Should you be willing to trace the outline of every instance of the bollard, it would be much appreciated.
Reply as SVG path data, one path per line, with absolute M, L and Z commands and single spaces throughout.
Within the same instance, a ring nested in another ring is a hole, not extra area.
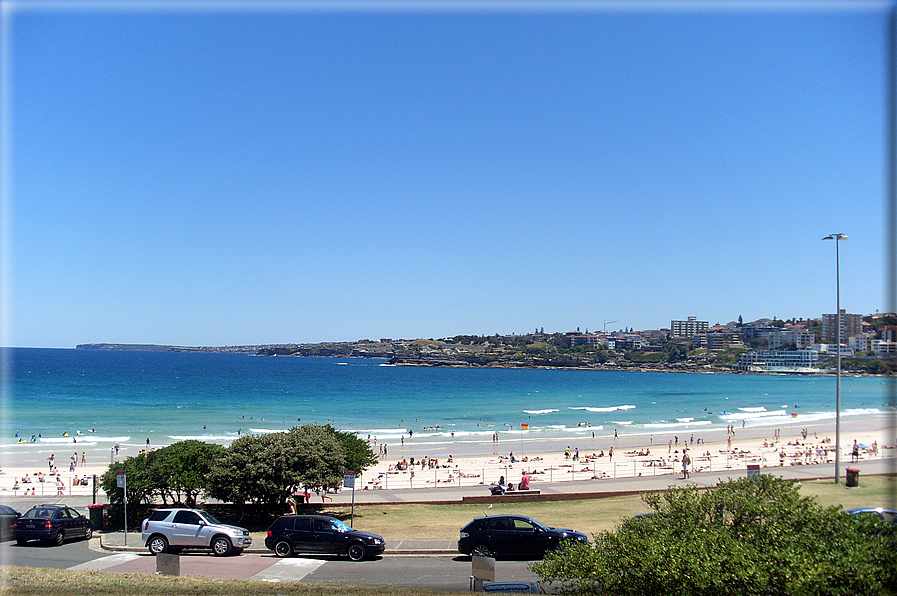
M 180 574 L 179 555 L 173 554 L 161 553 L 156 555 L 156 574 L 161 575 L 166 575 L 179 576 Z

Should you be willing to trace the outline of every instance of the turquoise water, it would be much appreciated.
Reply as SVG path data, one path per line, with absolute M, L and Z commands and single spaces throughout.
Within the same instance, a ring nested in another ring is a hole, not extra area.
M 395 367 L 378 360 L 261 357 L 239 354 L 98 351 L 47 349 L 15 349 L 7 351 L 8 368 L 3 390 L 0 456 L 18 453 L 23 449 L 60 450 L 75 442 L 78 450 L 108 452 L 116 442 L 126 449 L 165 444 L 190 438 L 227 444 L 241 433 L 280 431 L 300 423 L 327 423 L 396 445 L 412 431 L 415 443 L 434 446 L 490 444 L 494 433 L 521 441 L 573 436 L 653 435 L 659 437 L 721 429 L 728 425 L 775 426 L 791 423 L 791 412 L 798 412 L 800 424 L 834 419 L 835 377 L 822 377 L 559 370 L 480 369 Z M 885 379 L 870 377 L 842 378 L 842 415 L 846 417 L 875 416 L 884 411 L 890 390 Z M 37 444 L 19 444 L 15 433 L 24 440 L 40 434 Z

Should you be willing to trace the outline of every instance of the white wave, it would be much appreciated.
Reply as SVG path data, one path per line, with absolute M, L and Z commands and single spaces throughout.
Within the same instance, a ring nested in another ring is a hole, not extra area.
M 779 418 L 786 416 L 787 412 L 783 410 L 767 411 L 734 413 L 728 413 L 720 415 L 720 419 L 730 421 L 767 419 L 772 417 Z
M 546 414 L 550 413 L 559 412 L 559 410 L 557 409 L 544 409 L 542 410 L 524 410 L 524 413 L 535 415 Z
M 630 420 L 631 421 L 611 421 L 611 424 L 622 426 L 630 426 L 634 424 L 634 421 Z
M 591 412 L 612 412 L 622 410 L 636 409 L 636 405 L 620 405 L 622 406 L 598 407 L 572 407 L 569 409 L 578 410 L 583 410 Z
M 356 432 L 360 435 L 365 435 L 370 434 L 372 437 L 391 434 L 401 433 L 407 434 L 409 429 L 402 427 L 404 428 L 386 428 L 364 429 L 357 429 L 353 432 Z M 420 432 L 415 430 L 415 433 Z
M 761 407 L 755 407 L 737 408 L 741 411 L 746 412 L 763 412 L 767 411 L 765 407 L 759 406 Z
M 677 418 L 676 420 L 679 422 L 686 423 L 693 422 L 695 419 L 692 417 L 688 418 Z
M 239 437 L 237 433 L 230 433 L 226 435 L 196 435 L 192 436 L 188 435 L 169 435 L 168 438 L 176 442 L 189 440 L 200 441 L 231 441 Z
M 671 423 L 651 423 L 643 425 L 646 429 L 651 428 L 663 429 L 684 428 L 689 428 L 695 426 L 707 426 L 712 424 L 712 421 L 695 421 L 693 422 L 685 423 L 679 422 Z

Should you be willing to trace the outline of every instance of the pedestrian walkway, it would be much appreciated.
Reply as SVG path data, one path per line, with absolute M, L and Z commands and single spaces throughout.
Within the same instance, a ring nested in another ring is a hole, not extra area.
M 551 500 L 597 498 L 664 490 L 671 486 L 695 486 L 701 488 L 709 488 L 724 480 L 745 477 L 746 470 L 732 470 L 720 472 L 694 473 L 686 480 L 679 475 L 541 483 L 537 487 L 542 495 Z M 359 507 L 372 504 L 423 503 L 460 503 L 467 497 L 489 497 L 488 487 L 447 487 L 416 489 L 355 491 L 354 502 Z M 389 544 L 386 555 L 437 554 L 458 553 L 455 540 L 393 540 Z M 833 464 L 762 468 L 762 472 L 787 479 L 804 481 L 833 478 Z M 92 546 L 100 549 L 119 552 L 132 552 L 145 551 L 139 533 L 128 533 L 126 547 L 124 532 L 97 535 Z M 860 484 L 864 475 L 897 474 L 897 459 L 867 460 L 851 466 L 860 470 Z M 352 491 L 344 491 L 329 495 L 328 508 L 334 505 L 349 506 L 353 501 Z M 246 552 L 268 553 L 263 541 L 257 539 Z M 71 498 L 66 502 L 71 506 L 86 507 L 89 502 L 79 504 Z

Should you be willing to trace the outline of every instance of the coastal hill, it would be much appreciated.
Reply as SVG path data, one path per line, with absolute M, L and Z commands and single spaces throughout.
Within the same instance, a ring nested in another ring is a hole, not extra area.
M 640 331 L 585 332 L 547 333 L 539 330 L 523 335 L 462 335 L 437 339 L 366 339 L 350 342 L 193 347 L 164 345 L 100 343 L 78 345 L 76 349 L 240 353 L 262 356 L 360 358 L 382 358 L 394 365 L 456 367 L 524 368 L 567 368 L 609 370 L 638 370 L 716 372 L 736 372 L 735 365 L 744 353 L 771 349 L 772 341 L 783 343 L 776 350 L 798 350 L 796 345 L 781 341 L 787 332 L 816 342 L 821 342 L 822 326 L 820 320 L 790 320 L 762 319 L 751 323 L 732 323 L 714 326 L 702 336 L 676 336 L 668 329 Z M 853 373 L 887 374 L 897 368 L 896 359 L 876 357 L 870 350 L 842 361 L 843 370 Z M 871 337 L 881 335 L 879 326 L 897 324 L 897 316 L 868 317 Z M 794 372 L 832 372 L 835 359 L 820 357 L 818 368 Z

